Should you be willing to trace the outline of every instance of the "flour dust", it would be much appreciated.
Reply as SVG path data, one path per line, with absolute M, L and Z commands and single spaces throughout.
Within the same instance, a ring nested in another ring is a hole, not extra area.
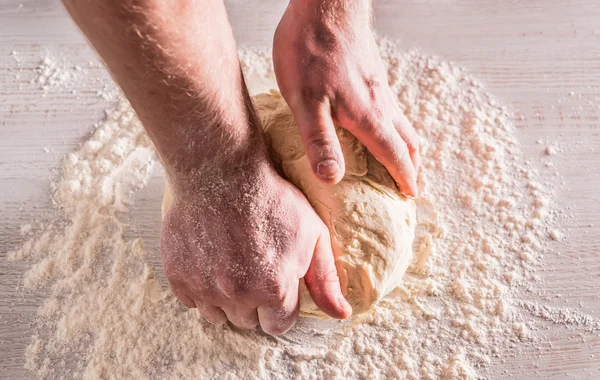
M 414 51 L 401 51 L 394 42 L 380 40 L 381 53 L 389 72 L 389 81 L 405 113 L 420 134 L 423 166 L 419 181 L 419 231 L 415 247 L 416 259 L 401 286 L 369 315 L 345 322 L 302 319 L 290 333 L 275 339 L 257 331 L 247 331 L 206 323 L 194 311 L 183 308 L 156 276 L 147 259 L 148 253 L 140 239 L 128 240 L 123 236 L 131 227 L 123 222 L 137 191 L 144 186 L 156 160 L 152 145 L 128 104 L 123 101 L 95 127 L 90 139 L 63 160 L 61 176 L 54 186 L 54 199 L 65 223 L 48 223 L 8 257 L 12 260 L 25 260 L 32 265 L 23 278 L 24 289 L 47 288 L 50 294 L 38 311 L 36 331 L 26 351 L 26 366 L 39 378 L 167 378 L 281 379 L 296 378 L 356 379 L 361 378 L 454 379 L 476 379 L 504 349 L 536 341 L 530 309 L 539 314 L 549 312 L 522 302 L 517 291 L 531 287 L 546 244 L 555 228 L 552 185 L 541 182 L 534 170 L 523 162 L 509 111 L 485 91 L 481 84 L 458 65 Z M 243 68 L 253 91 L 266 90 L 273 84 L 271 52 L 246 48 L 240 52 Z M 47 84 L 62 80 L 51 67 L 42 69 Z

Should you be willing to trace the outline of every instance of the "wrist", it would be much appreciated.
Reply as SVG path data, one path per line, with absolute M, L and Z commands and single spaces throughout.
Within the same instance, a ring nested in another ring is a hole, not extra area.
M 194 191 L 202 177 L 225 176 L 260 162 L 268 162 L 268 154 L 262 135 L 262 130 L 260 122 L 240 74 L 240 87 L 235 98 L 225 103 L 222 96 L 215 95 L 205 106 L 203 112 L 186 112 L 149 121 L 156 125 L 150 128 L 144 124 L 156 148 L 167 173 L 175 189 Z
M 216 112 L 214 120 L 219 124 L 211 126 L 204 124 L 202 129 L 204 133 L 191 135 L 196 136 L 197 141 L 190 142 L 184 140 L 181 149 L 172 149 L 171 160 L 163 160 L 175 192 L 189 194 L 198 193 L 215 192 L 214 186 L 219 183 L 224 191 L 228 191 L 230 187 L 242 186 L 241 182 L 247 181 L 253 177 L 263 177 L 265 172 L 272 171 L 272 167 L 263 138 L 261 125 L 250 98 L 246 91 L 242 95 L 244 99 L 243 118 L 237 122 L 235 118 L 227 119 L 222 115 L 233 115 L 232 109 Z
M 246 124 L 251 131 L 249 135 L 243 138 L 229 138 L 222 135 L 220 141 L 215 138 L 203 143 L 194 143 L 184 142 L 180 149 L 175 148 L 171 154 L 160 156 L 175 193 L 182 194 L 190 194 L 212 190 L 214 185 L 220 183 L 221 185 L 238 183 L 244 178 L 254 176 L 264 172 L 271 165 L 262 136 L 254 126 Z M 224 131 L 228 128 L 216 128 Z
M 247 157 L 247 161 L 230 162 L 193 171 L 183 174 L 168 175 L 170 185 L 175 198 L 182 199 L 190 202 L 204 204 L 211 207 L 216 207 L 227 204 L 240 205 L 245 202 L 258 197 L 268 189 L 273 188 L 273 182 L 277 175 L 268 157 Z

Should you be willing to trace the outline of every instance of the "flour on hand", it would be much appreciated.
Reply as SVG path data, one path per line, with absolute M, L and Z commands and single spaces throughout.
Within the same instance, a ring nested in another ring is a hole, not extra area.
M 414 239 L 416 220 L 416 208 L 414 202 L 401 196 L 393 180 L 384 167 L 371 156 L 362 144 L 348 132 L 340 128 L 336 128 L 346 163 L 345 177 L 337 184 L 333 186 L 322 183 L 313 173 L 301 142 L 301 138 L 290 109 L 276 90 L 269 94 L 261 94 L 254 97 L 255 106 L 262 123 L 264 132 L 268 137 L 270 150 L 273 160 L 285 177 L 303 192 L 313 207 L 329 229 L 338 273 L 344 295 L 353 308 L 354 315 L 369 311 L 382 298 L 398 286 L 412 258 L 412 244 Z M 322 314 L 305 291 L 301 298 L 301 311 L 307 314 Z
M 343 129 L 337 129 L 346 164 L 345 177 L 335 186 L 325 184 L 318 180 L 311 170 L 296 124 L 289 108 L 279 93 L 274 90 L 269 94 L 258 94 L 253 99 L 255 107 L 262 124 L 273 162 L 285 178 L 301 190 L 329 229 L 338 273 L 343 293 L 353 309 L 353 316 L 371 310 L 378 301 L 398 286 L 412 259 L 412 251 L 416 222 L 416 207 L 414 201 L 404 198 L 398 191 L 395 183 L 384 167 L 373 158 L 355 138 Z M 326 316 L 315 304 L 302 280 L 300 290 L 300 312 L 306 315 Z M 167 211 L 172 199 L 171 188 L 167 183 L 162 205 L 163 216 Z

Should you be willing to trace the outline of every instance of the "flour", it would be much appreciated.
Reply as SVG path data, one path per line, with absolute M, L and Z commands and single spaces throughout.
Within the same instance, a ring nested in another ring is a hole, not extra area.
M 419 181 L 420 192 L 415 261 L 400 286 L 370 314 L 344 322 L 301 319 L 296 327 L 282 337 L 269 337 L 259 331 L 240 331 L 230 327 L 209 324 L 177 303 L 166 284 L 160 282 L 146 261 L 147 252 L 140 239 L 124 240 L 128 226 L 121 219 L 131 207 L 136 191 L 145 185 L 155 158 L 151 144 L 127 103 L 123 102 L 99 124 L 87 142 L 63 160 L 62 173 L 54 188 L 54 199 L 64 217 L 39 229 L 21 248 L 9 254 L 10 260 L 27 260 L 32 265 L 23 278 L 25 289 L 48 288 L 50 295 L 38 311 L 37 331 L 26 350 L 26 366 L 39 378 L 286 378 L 378 378 L 471 379 L 479 377 L 490 363 L 503 356 L 503 350 L 536 342 L 534 316 L 554 318 L 554 311 L 533 307 L 518 299 L 522 291 L 532 288 L 545 246 L 556 229 L 553 181 L 544 182 L 528 162 L 523 163 L 509 112 L 483 89 L 482 85 L 458 65 L 414 51 L 401 52 L 394 42 L 382 40 L 380 45 L 392 88 L 404 111 L 420 135 L 423 166 Z M 242 65 L 252 90 L 260 91 L 273 83 L 272 63 L 269 52 L 247 49 L 241 53 Z M 574 326 L 587 327 L 588 322 L 576 320 Z M 573 321 L 559 316 L 559 324 Z M 30 227 L 22 228 L 29 237 Z
M 545 154 L 549 156 L 552 156 L 557 154 L 557 151 L 555 147 L 551 145 L 548 145 L 544 151 Z
M 64 59 L 60 59 L 52 55 L 48 54 L 42 58 L 35 70 L 35 76 L 31 81 L 44 91 L 44 96 L 53 91 L 69 89 L 72 87 L 72 84 L 78 77 L 83 69 L 79 66 L 74 66 Z M 14 51 L 13 53 L 13 57 L 18 57 Z
M 13 50 L 10 55 L 11 55 L 15 62 L 20 63 L 22 60 L 22 58 L 19 53 L 15 50 Z
M 583 330 L 592 333 L 600 333 L 600 319 L 582 313 L 576 309 L 555 307 L 537 304 L 532 302 L 522 302 L 521 305 L 533 315 L 553 323 L 582 329 Z

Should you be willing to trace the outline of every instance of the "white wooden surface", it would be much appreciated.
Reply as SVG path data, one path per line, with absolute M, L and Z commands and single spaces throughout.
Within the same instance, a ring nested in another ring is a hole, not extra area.
M 565 214 L 561 222 L 569 239 L 554 246 L 540 272 L 545 282 L 537 298 L 554 305 L 578 308 L 583 312 L 600 317 L 600 43 L 600 0 L 405 0 L 379 0 L 376 5 L 377 27 L 380 34 L 401 38 L 406 47 L 420 47 L 424 50 L 458 62 L 486 83 L 489 90 L 524 117 L 517 122 L 519 137 L 525 151 L 534 164 L 539 164 L 544 145 L 535 144 L 538 139 L 557 143 L 563 150 L 552 160 L 564 183 L 558 197 Z M 25 265 L 8 263 L 4 259 L 5 253 L 19 243 L 18 225 L 42 218 L 51 210 L 48 194 L 52 170 L 64 154 L 74 149 L 89 133 L 90 127 L 108 105 L 95 94 L 108 78 L 100 67 L 86 68 L 86 77 L 74 84 L 75 94 L 65 91 L 52 91 L 42 98 L 42 91 L 29 82 L 41 55 L 48 52 L 85 67 L 96 59 L 56 0 L 23 1 L 0 0 L 0 216 L 0 379 L 28 377 L 23 367 L 23 351 L 32 332 L 31 321 L 44 293 L 23 296 L 15 291 Z M 553 348 L 544 347 L 540 357 L 537 347 L 526 348 L 524 354 L 511 353 L 491 364 L 491 378 L 581 378 L 600 379 L 600 336 L 588 337 L 585 345 L 577 333 L 551 324 L 543 333 L 553 343 Z M 275 0 L 257 1 L 231 0 L 228 5 L 239 44 L 269 45 L 278 18 L 287 3 Z M 144 238 L 159 266 L 158 249 L 160 172 L 156 172 L 149 186 L 140 193 L 134 213 L 138 228 L 136 235 Z M 17 60 L 10 55 L 17 51 Z

